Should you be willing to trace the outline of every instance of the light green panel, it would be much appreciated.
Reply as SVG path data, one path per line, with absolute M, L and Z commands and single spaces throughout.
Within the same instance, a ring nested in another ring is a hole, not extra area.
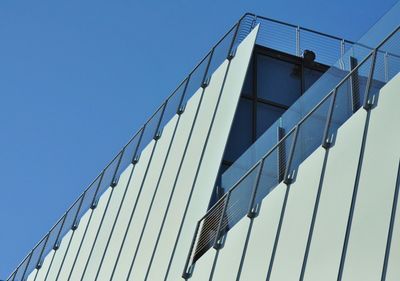
M 290 186 L 289 193 L 275 258 L 271 275 L 271 280 L 296 280 L 300 275 L 308 236 L 317 193 L 325 154 L 325 149 L 320 147 L 300 165 L 295 182 Z
M 386 279 L 385 281 L 398 281 L 400 274 L 400 200 L 398 200 L 397 205 L 396 214 L 393 231 L 391 244 L 389 257 L 388 261 Z
M 218 259 L 216 265 L 214 274 L 212 280 L 216 281 L 221 280 L 236 280 L 237 275 L 240 263 L 249 226 L 250 220 L 246 217 L 240 220 L 228 233 L 225 243 L 224 247 L 220 250 Z
M 171 144 L 173 132 L 175 128 L 178 118 L 176 115 L 164 128 L 162 136 L 158 141 L 152 158 L 150 164 L 148 172 L 144 180 L 141 194 L 138 198 L 138 203 L 131 222 L 120 258 L 120 263 L 122 262 L 129 270 L 129 265 L 133 258 L 138 242 L 140 234 L 143 228 L 147 212 L 149 210 L 151 199 L 155 191 L 157 180 L 160 174 L 162 166 L 166 157 L 169 144 Z M 113 268 L 113 264 L 110 265 L 106 259 L 103 263 L 102 268 L 97 280 L 109 280 Z M 117 209 L 121 202 L 117 202 L 114 208 Z M 94 266 L 94 270 L 97 271 L 98 266 Z M 114 246 L 111 243 L 109 247 Z
M 101 219 L 105 211 L 107 203 L 112 191 L 110 186 L 106 191 L 100 198 L 98 206 L 93 210 L 93 214 L 85 236 L 74 267 L 72 271 L 71 278 L 70 280 L 81 280 L 82 275 L 87 261 L 89 257 L 90 251 L 94 242 L 97 231 L 100 226 Z
M 269 264 L 271 259 L 274 243 L 279 222 L 284 198 L 286 190 L 286 185 L 282 182 L 270 193 L 263 199 L 259 214 L 255 219 L 253 225 L 245 258 L 244 261 L 240 279 L 244 281 L 250 280 L 255 281 L 265 281 L 267 274 Z
M 127 187 L 128 181 L 132 171 L 133 165 L 130 165 L 121 175 L 117 185 L 114 188 L 112 196 L 102 224 L 99 233 L 97 240 L 94 246 L 92 254 L 89 261 L 87 269 L 84 276 L 83 280 L 93 280 L 96 275 L 100 262 L 103 253 L 105 248 L 106 242 L 109 236 L 111 231 L 112 225 L 115 219 L 118 207 L 121 203 L 122 197 L 124 192 Z M 68 279 L 69 272 L 68 268 L 66 268 L 64 277 Z M 78 245 L 74 248 L 76 251 L 80 244 L 76 244 Z
M 206 211 L 218 172 L 219 167 L 232 123 L 247 70 L 258 30 L 257 26 L 246 38 L 237 49 L 236 56 L 231 62 L 222 91 L 214 121 L 211 128 L 209 138 L 199 170 L 199 173 L 194 188 L 192 197 L 177 246 L 171 265 L 169 274 L 167 280 L 175 280 L 181 275 L 185 261 L 192 239 L 194 226 L 197 221 Z M 219 82 L 223 80 L 225 75 L 224 69 L 227 62 L 226 60 L 213 75 L 209 87 L 205 93 L 211 95 L 218 95 L 221 90 Z M 178 239 L 175 236 L 174 240 Z
M 397 76 L 381 89 L 379 97 L 378 105 L 371 113 L 365 150 L 358 191 L 344 268 L 342 280 L 356 280 L 371 281 L 380 280 L 384 259 L 394 194 L 395 190 L 398 166 L 400 155 L 400 129 L 391 129 L 386 124 L 398 124 L 400 120 L 400 96 L 399 92 L 400 86 L 400 76 Z
M 220 79 L 214 79 L 205 90 L 203 99 L 189 144 L 177 182 L 175 191 L 167 217 L 149 276 L 149 280 L 163 280 L 174 245 L 179 229 L 180 224 L 190 192 L 197 167 L 199 163 L 202 150 L 205 144 L 208 130 L 210 126 L 212 117 L 218 98 L 222 83 L 223 76 L 226 70 L 226 63 L 216 70 L 215 75 L 220 77 Z M 142 280 L 143 276 L 135 276 L 129 280 Z M 205 206 L 198 210 L 199 214 L 205 212 Z M 180 267 L 183 268 L 183 262 Z
M 39 270 L 35 281 L 44 280 L 46 274 L 48 270 L 51 263 L 51 261 L 53 257 L 56 252 L 57 251 L 51 250 L 46 256 L 43 262 L 43 264 L 41 268 Z
M 339 266 L 351 201 L 363 134 L 366 117 L 366 111 L 361 109 L 352 116 L 338 131 L 335 145 L 331 148 L 329 153 L 323 185 L 312 239 L 308 259 L 304 280 L 311 281 L 323 281 L 337 280 Z
M 56 252 L 53 262 L 50 268 L 49 267 L 48 275 L 47 279 L 38 279 L 37 277 L 37 280 L 55 280 L 59 270 L 61 264 L 66 251 L 73 232 L 72 230 L 69 230 L 65 235 L 63 238 L 59 248 Z
M 80 220 L 78 227 L 75 231 L 74 235 L 73 235 L 69 249 L 65 257 L 65 259 L 62 268 L 58 270 L 60 270 L 59 280 L 67 280 L 70 272 L 72 268 L 73 262 L 77 254 L 78 248 L 83 237 L 84 233 L 84 232 L 89 221 L 90 213 L 91 215 L 92 210 L 89 209 L 82 217 Z
M 160 181 L 159 187 L 148 221 L 138 253 L 135 263 L 136 267 L 131 275 L 139 275 L 143 277 L 146 273 L 148 265 L 150 261 L 151 255 L 156 243 L 157 236 L 159 232 L 163 217 L 163 215 L 166 211 L 168 200 L 172 190 L 174 180 L 178 170 L 179 164 L 183 156 L 183 151 L 189 136 L 190 130 L 194 121 L 195 113 L 199 105 L 201 95 L 201 91 L 198 91 L 188 102 L 186 106 L 185 112 L 181 115 L 174 140 L 171 148 L 170 155 L 167 160 L 165 169 Z M 129 265 L 125 264 L 125 270 L 117 270 L 114 280 L 121 280 L 121 278 L 126 278 Z

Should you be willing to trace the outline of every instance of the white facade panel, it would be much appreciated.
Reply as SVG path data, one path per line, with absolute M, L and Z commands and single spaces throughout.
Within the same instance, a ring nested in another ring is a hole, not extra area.
M 246 217 L 240 220 L 228 233 L 226 239 L 224 247 L 220 250 L 212 280 L 218 281 L 219 280 L 236 280 L 238 272 L 246 238 L 249 227 L 250 220 Z
M 240 276 L 240 280 L 265 281 L 272 254 L 275 239 L 281 214 L 282 208 L 287 186 L 283 183 L 281 183 L 272 191 L 268 195 L 262 202 L 259 214 L 255 219 L 253 225 L 246 254 L 243 265 L 242 271 Z
M 93 214 L 86 234 L 83 241 L 82 245 L 76 260 L 74 268 L 73 268 L 70 280 L 80 280 L 82 274 L 87 260 L 90 252 L 91 247 L 93 244 L 95 235 L 97 230 L 100 225 L 101 219 L 105 211 L 108 199 L 111 194 L 111 188 L 108 188 L 105 192 L 100 198 L 97 207 L 93 210 Z M 49 278 L 45 280 L 56 280 L 54 275 L 54 278 Z M 88 213 L 91 211 L 89 209 Z
M 168 199 L 172 191 L 175 178 L 178 171 L 179 164 L 183 156 L 184 148 L 188 140 L 189 135 L 195 116 L 198 107 L 201 99 L 201 89 L 189 100 L 186 106 L 185 112 L 181 115 L 174 140 L 171 147 L 170 156 L 167 161 L 165 169 L 160 181 L 159 188 L 156 196 L 153 205 L 138 253 L 135 263 L 135 267 L 132 272 L 132 276 L 140 275 L 144 278 L 151 258 L 152 252 L 156 244 L 157 237 L 162 223 L 163 215 L 166 211 L 168 203 Z M 121 271 L 117 269 L 114 280 L 120 280 L 120 278 L 124 278 Z
M 171 138 L 173 134 L 176 125 L 177 117 L 174 117 L 165 127 L 161 138 L 157 141 L 147 174 L 139 187 L 142 189 L 140 196 L 138 195 L 136 208 L 132 218 L 132 221 L 129 227 L 124 245 L 121 254 L 119 263 L 126 264 L 128 269 L 136 249 L 141 231 L 144 226 L 144 222 L 148 210 L 150 206 L 151 199 L 154 193 L 156 187 L 156 183 L 161 170 L 162 165 L 166 156 L 168 146 L 172 140 Z M 118 207 L 120 206 L 122 197 L 122 191 L 120 197 L 109 206 L 115 210 L 109 215 L 109 222 L 106 223 L 106 229 L 109 229 L 101 239 L 104 246 L 110 234 L 110 230 L 115 219 Z M 97 280 L 109 280 L 114 264 L 109 264 L 107 260 L 102 263 L 102 269 L 97 278 Z M 92 270 L 88 276 L 96 276 L 99 266 L 99 262 L 93 264 Z M 100 245 L 95 248 L 99 248 L 98 254 L 92 260 L 100 260 L 101 256 L 104 252 L 104 248 Z
M 384 281 L 396 281 L 399 279 L 400 273 L 400 217 L 400 200 L 397 201 L 396 213 L 393 231 L 392 238 L 388 260 L 387 270 L 386 275 L 386 280 Z
M 337 280 L 337 277 L 351 202 L 355 178 L 361 146 L 364 127 L 366 119 L 366 111 L 361 109 L 352 116 L 338 131 L 335 145 L 330 150 L 326 165 L 326 170 L 322 188 L 318 211 L 316 218 L 304 279 L 308 281 L 333 280 Z
M 169 275 L 167 280 L 174 280 L 181 275 L 187 254 L 192 240 L 194 227 L 197 221 L 206 211 L 216 179 L 223 154 L 235 113 L 242 87 L 250 60 L 258 31 L 258 27 L 256 27 L 239 46 L 237 50 L 236 55 L 231 62 L 226 77 L 226 81 L 223 87 L 220 99 L 213 124 L 209 133 L 209 139 L 199 169 L 199 173 L 194 186 L 192 198 L 181 232 L 178 242 L 174 257 L 171 264 Z M 217 70 L 211 78 L 211 82 L 218 85 L 217 81 L 225 79 L 223 74 Z M 221 88 L 215 87 L 215 92 L 211 91 L 211 84 L 209 94 L 219 96 Z M 222 68 L 227 62 L 226 60 L 220 67 Z
M 78 228 L 76 229 L 72 239 L 62 267 L 59 270 L 59 279 L 57 280 L 67 280 L 70 272 L 72 268 L 76 255 L 77 255 L 79 246 L 83 238 L 84 233 L 87 226 L 88 225 L 90 216 L 92 212 L 92 210 L 90 210 L 84 214 L 80 220 Z
M 325 149 L 320 147 L 299 166 L 298 172 L 296 180 L 289 188 L 289 193 L 279 238 L 276 254 L 273 265 L 271 275 L 271 280 L 297 280 L 300 275 L 304 257 L 305 250 L 314 208 L 323 165 L 325 153 Z
M 397 76 L 385 86 L 381 90 L 377 107 L 371 111 L 365 150 L 351 229 L 342 280 L 379 280 L 381 276 L 384 260 L 386 244 L 395 190 L 398 167 L 400 156 L 400 129 L 391 129 L 386 124 L 398 124 L 400 120 L 400 112 L 398 108 L 400 104 L 400 76 Z

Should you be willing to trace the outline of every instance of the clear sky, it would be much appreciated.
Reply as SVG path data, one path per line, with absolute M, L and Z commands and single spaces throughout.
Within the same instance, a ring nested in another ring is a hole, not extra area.
M 357 40 L 397 1 L 391 0 L 337 0 L 333 1 L 311 0 L 296 1 L 282 0 L 245 1 L 223 0 L 182 1 L 86 0 L 0 0 L 0 249 L 0 280 L 8 275 L 111 159 L 212 46 L 234 23 L 243 13 L 248 11 L 353 40 Z

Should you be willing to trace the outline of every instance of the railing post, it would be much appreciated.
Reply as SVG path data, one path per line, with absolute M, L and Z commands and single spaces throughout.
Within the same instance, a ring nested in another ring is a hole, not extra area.
M 300 47 L 300 28 L 301 27 L 297 26 L 296 31 L 296 54 L 299 58 L 301 56 Z
M 345 69 L 344 60 L 345 47 L 345 42 L 343 38 L 340 42 L 340 66 L 343 71 Z
M 385 52 L 384 57 L 384 64 L 385 82 L 388 82 L 389 78 L 389 71 L 388 66 L 389 68 L 388 61 L 388 52 Z
M 81 199 L 73 221 L 72 228 L 71 228 L 74 232 L 77 228 L 79 223 L 78 222 L 78 216 L 82 206 L 84 200 L 85 194 L 86 196 L 86 191 L 85 191 L 82 196 L 82 199 Z
M 93 209 L 95 209 L 97 207 L 98 201 L 96 198 L 102 181 L 105 171 L 106 170 L 103 170 L 100 177 L 99 182 L 96 189 L 95 193 L 93 197 L 93 200 L 92 200 L 90 208 Z
M 29 257 L 26 264 L 25 268 L 22 275 L 21 280 L 25 280 L 25 276 L 27 272 L 28 267 L 30 263 L 31 257 L 32 259 L 33 250 L 32 250 L 29 255 Z
M 226 195 L 226 200 L 225 198 L 224 206 L 222 210 L 221 215 L 216 232 L 215 241 L 214 239 L 213 247 L 216 249 L 220 249 L 221 247 L 222 246 L 218 244 L 218 240 L 220 232 L 221 232 L 221 228 L 223 223 L 225 214 L 230 197 L 232 191 L 230 189 Z M 228 222 L 227 222 L 228 224 L 230 223 Z M 227 219 L 228 221 L 228 218 Z
M 372 83 L 374 72 L 376 60 L 377 52 L 377 50 L 375 49 L 372 54 L 372 61 L 369 74 L 365 91 L 363 106 L 363 108 L 367 110 L 371 109 L 375 101 L 375 96 L 369 97 L 370 88 Z
M 350 57 L 350 73 L 351 71 L 350 80 L 350 86 L 352 102 L 352 112 L 355 113 L 358 109 L 360 106 L 360 98 L 359 83 L 358 66 L 357 68 L 358 63 L 357 59 L 355 57 L 351 56 Z
M 284 183 L 286 184 L 290 184 L 293 182 L 294 178 L 294 176 L 292 172 L 290 171 L 294 155 L 296 145 L 297 141 L 298 133 L 299 129 L 299 125 L 296 125 L 294 132 L 294 135 L 292 143 L 290 150 L 290 154 L 289 155 L 284 178 Z
M 208 60 L 204 75 L 202 81 L 201 87 L 204 89 L 208 86 L 210 81 L 210 76 L 209 78 L 208 73 L 211 62 L 212 61 L 215 48 L 215 45 L 209 53 L 209 60 Z
M 227 57 L 228 60 L 232 60 L 234 57 L 236 52 L 236 48 L 235 50 L 234 47 L 238 32 L 240 27 L 241 21 L 243 19 L 239 20 L 236 26 L 232 40 L 232 41 L 229 48 L 228 52 Z
M 278 165 L 277 170 L 278 178 L 278 182 L 279 182 L 283 181 L 286 168 L 285 157 L 285 145 L 283 141 L 281 144 L 279 144 L 284 137 L 285 135 L 285 130 L 283 127 L 279 126 L 277 129 L 277 138 L 278 148 L 277 146 L 278 153 L 277 157 L 278 157 L 277 161 Z
M 120 151 L 121 155 L 118 161 L 118 163 L 115 170 L 114 174 L 112 178 L 111 187 L 113 188 L 117 185 L 119 180 L 119 176 L 117 176 L 118 171 L 123 157 L 125 152 L 126 147 L 125 147 Z
M 188 85 L 191 78 L 191 74 L 192 74 L 191 72 L 187 78 L 186 77 L 186 82 L 184 88 L 180 101 L 177 111 L 177 114 L 180 115 L 184 112 L 185 108 L 185 105 L 183 103 L 187 90 Z
M 68 213 L 64 214 L 63 222 L 62 223 L 59 230 L 56 238 L 55 243 L 53 246 L 53 248 L 55 251 L 58 250 L 58 249 L 60 245 L 60 241 L 59 241 L 62 230 L 66 219 L 67 214 Z
M 145 126 L 144 125 L 141 129 L 141 130 L 138 142 L 137 143 L 135 150 L 132 157 L 131 162 L 132 164 L 136 164 L 139 160 L 140 155 L 138 155 L 138 150 L 140 146 L 141 141 L 144 133 Z
M 192 255 L 196 239 L 200 225 L 200 222 L 202 221 L 198 221 L 195 230 L 194 235 L 192 241 L 187 258 L 185 264 L 184 270 L 182 274 L 182 278 L 186 279 L 185 280 L 190 278 L 192 276 L 194 269 L 194 263 L 189 266 L 190 258 Z
M 333 135 L 329 136 L 328 137 L 331 122 L 332 120 L 334 109 L 335 103 L 336 101 L 337 89 L 336 87 L 333 91 L 332 95 L 332 99 L 330 104 L 326 122 L 323 135 L 322 146 L 323 147 L 326 149 L 330 148 L 332 146 L 333 142 Z
M 250 218 L 254 218 L 258 215 L 259 209 L 258 205 L 256 206 L 254 206 L 255 199 L 257 195 L 258 188 L 260 179 L 262 174 L 262 171 L 264 166 L 265 158 L 262 158 L 261 162 L 259 165 L 259 169 L 257 174 L 255 183 L 253 188 L 249 206 L 248 209 L 247 216 Z
M 38 260 L 35 267 L 38 271 L 42 266 L 43 262 L 42 257 L 43 259 L 44 250 L 46 247 L 49 239 L 50 233 L 51 232 L 49 232 L 46 237 L 46 240 L 39 255 Z
M 155 136 L 154 134 L 153 139 L 157 141 L 161 136 L 162 130 L 160 130 L 161 121 L 162 121 L 164 114 L 168 101 L 168 99 L 164 104 L 162 108 L 162 111 L 159 119 L 158 122 L 155 132 Z

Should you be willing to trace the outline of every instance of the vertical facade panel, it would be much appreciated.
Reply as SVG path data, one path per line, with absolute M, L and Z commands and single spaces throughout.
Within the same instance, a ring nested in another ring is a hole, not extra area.
M 244 262 L 242 271 L 240 276 L 240 280 L 265 281 L 272 254 L 275 239 L 277 231 L 286 190 L 286 185 L 281 182 L 262 202 L 259 214 L 254 220 L 254 221 Z
M 38 279 L 36 280 L 56 280 L 56 277 L 60 268 L 61 264 L 65 254 L 68 247 L 69 242 L 71 239 L 73 231 L 69 230 L 62 239 L 62 241 L 60 245 L 60 247 L 55 253 L 53 261 L 51 265 L 48 269 L 48 273 L 44 274 L 43 279 L 36 278 Z M 46 277 L 47 274 L 47 279 Z
M 162 222 L 163 216 L 167 209 L 168 199 L 172 192 L 174 180 L 178 170 L 179 164 L 183 156 L 185 146 L 188 140 L 191 128 L 194 121 L 195 115 L 201 99 L 201 89 L 188 101 L 184 113 L 181 115 L 174 140 L 171 147 L 170 156 L 167 161 L 165 169 L 160 181 L 157 194 L 154 201 L 153 205 L 143 237 L 143 239 L 140 245 L 134 267 L 131 276 L 135 276 L 139 275 L 143 280 L 150 262 L 153 250 L 155 246 Z M 125 277 L 117 269 L 114 280 L 120 280 Z
M 132 169 L 133 165 L 130 165 L 121 175 L 117 185 L 113 189 L 113 193 L 102 224 L 101 223 L 99 234 L 96 242 L 93 249 L 83 280 L 94 280 L 106 245 L 107 240 L 111 232 L 112 225 L 115 219 L 118 208 L 121 203 L 122 198 L 124 192 L 127 187 L 128 182 Z M 66 276 L 68 276 L 69 270 L 66 271 Z
M 359 110 L 338 130 L 335 145 L 330 149 L 321 194 L 318 211 L 316 218 L 304 279 L 308 281 L 333 280 L 337 280 L 337 277 L 350 207 L 358 161 L 366 117 L 366 110 Z
M 124 244 L 119 262 L 127 265 L 128 271 L 134 257 L 142 229 L 143 229 L 147 213 L 150 207 L 151 200 L 156 188 L 158 178 L 160 174 L 162 166 L 167 155 L 168 147 L 172 140 L 172 136 L 178 119 L 176 115 L 165 127 L 161 138 L 157 142 L 157 146 L 154 152 L 149 168 L 148 172 L 143 180 L 142 192 L 138 199 L 138 203 L 130 226 L 128 230 L 126 240 Z M 98 280 L 110 280 L 106 278 L 109 276 L 107 272 L 111 273 L 112 268 L 108 266 L 106 262 L 103 264 L 104 274 L 99 274 Z
M 205 148 L 204 154 L 200 164 L 197 177 L 189 183 L 193 186 L 193 194 L 182 228 L 180 236 L 175 238 L 178 242 L 171 264 L 167 280 L 175 280 L 180 276 L 190 244 L 192 239 L 194 226 L 198 219 L 205 213 L 218 172 L 219 167 L 221 162 L 238 102 L 241 92 L 257 35 L 258 31 L 257 26 L 238 47 L 236 55 L 232 60 L 226 74 L 224 86 L 218 82 L 224 79 L 225 74 L 223 70 L 217 70 L 213 75 L 210 82 L 217 84 L 215 90 L 211 91 L 211 85 L 209 94 L 217 96 L 220 94 L 220 99 L 215 113 L 215 117 L 209 132 L 209 138 Z M 219 67 L 224 68 L 227 60 Z
M 397 203 L 396 209 L 396 213 L 393 230 L 391 243 L 390 247 L 390 251 L 388 257 L 388 261 L 386 275 L 386 279 L 382 281 L 396 281 L 399 279 L 400 273 L 400 200 L 398 200 Z
M 88 210 L 82 217 L 80 221 L 77 229 L 76 229 L 72 240 L 64 261 L 62 268 L 60 269 L 59 280 L 67 280 L 71 269 L 72 269 L 73 262 L 77 254 L 80 243 L 82 241 L 85 230 L 87 225 L 89 221 L 90 213 L 91 215 L 92 210 Z
M 43 262 L 43 264 L 41 268 L 39 270 L 36 277 L 35 281 L 44 280 L 45 280 L 45 276 L 48 270 L 54 255 L 55 255 L 56 251 L 52 250 L 51 250 L 46 256 Z
M 94 241 L 94 238 L 98 229 L 100 225 L 101 218 L 105 210 L 109 196 L 111 195 L 111 188 L 108 188 L 100 198 L 97 207 L 93 211 L 93 215 L 86 234 L 83 240 L 82 246 L 77 257 L 74 267 L 72 270 L 71 280 L 80 280 L 86 263 L 88 259 L 91 247 Z M 48 277 L 48 280 L 56 280 L 55 276 L 52 278 Z
M 212 280 L 218 281 L 219 280 L 235 280 L 237 275 L 247 234 L 249 226 L 250 220 L 246 217 L 240 220 L 228 233 L 226 239 L 224 247 L 220 250 L 218 259 L 215 268 L 214 274 Z
M 271 280 L 297 280 L 300 275 L 302 265 L 314 207 L 322 169 L 325 154 L 325 150 L 321 146 L 309 157 L 302 163 L 298 169 L 296 180 L 290 187 L 289 194 L 281 230 L 275 258 L 272 270 Z
M 138 194 L 138 191 L 140 183 L 143 178 L 146 168 L 148 164 L 151 159 L 151 155 L 153 150 L 154 144 L 154 140 L 152 140 L 145 148 L 141 154 L 140 158 L 133 168 L 133 172 L 128 175 L 127 190 L 121 211 L 121 212 L 118 218 L 117 224 L 119 228 L 115 228 L 113 234 L 112 238 L 118 241 L 114 245 L 114 249 L 118 252 L 119 249 L 128 224 L 129 218 Z M 81 251 L 85 251 L 89 252 L 92 245 L 93 245 L 96 229 L 92 228 L 90 231 L 90 237 L 84 239 L 88 241 L 84 243 L 85 247 L 84 249 L 83 245 Z M 71 280 L 77 280 L 73 278 L 81 278 L 84 269 L 79 269 L 76 274 L 74 270 Z M 85 275 L 85 279 L 86 278 L 94 280 L 95 276 Z M 114 263 L 108 263 L 107 266 L 109 267 L 113 267 Z M 107 231 L 111 231 L 108 228 Z M 88 258 L 86 255 L 86 260 Z M 106 227 L 109 228 L 110 226 Z M 88 231 L 89 234 L 89 228 Z
M 222 83 L 223 78 L 226 72 L 227 64 L 225 63 L 217 69 L 214 75 L 219 79 L 214 79 L 205 90 L 203 100 L 199 112 L 184 160 L 182 168 L 177 178 L 174 195 L 172 198 L 171 204 L 154 258 L 149 275 L 148 280 L 162 280 L 166 274 L 170 256 L 173 250 L 174 245 L 179 229 L 180 223 L 182 219 L 187 201 L 188 201 L 195 173 L 200 161 L 201 153 L 204 146 L 208 130 L 210 127 L 212 116 L 215 109 Z M 206 211 L 207 203 L 198 210 L 199 216 Z M 211 194 L 212 187 L 204 186 L 204 192 Z M 144 277 L 135 276 L 129 280 L 144 280 Z
M 397 124 L 400 120 L 400 112 L 398 108 L 400 101 L 400 96 L 398 91 L 400 87 L 400 75 L 381 89 L 377 106 L 371 113 L 365 150 L 354 214 L 343 274 L 343 280 L 380 280 L 389 228 L 397 177 L 398 166 L 400 155 L 400 130 L 388 128 L 387 124 Z

